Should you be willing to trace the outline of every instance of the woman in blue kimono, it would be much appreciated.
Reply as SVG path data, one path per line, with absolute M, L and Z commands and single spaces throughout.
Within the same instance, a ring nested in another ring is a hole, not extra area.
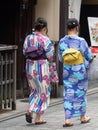
M 86 71 L 89 66 L 90 63 L 92 59 L 92 55 L 87 43 L 85 39 L 80 37 L 77 35 L 78 33 L 79 28 L 77 27 L 79 26 L 78 21 L 74 18 L 70 18 L 67 23 L 68 35 L 67 35 L 60 39 L 58 51 L 59 60 L 62 62 L 63 62 L 63 78 L 64 90 L 63 94 L 64 98 L 64 105 L 65 117 L 65 121 L 63 125 L 63 127 L 70 126 L 74 125 L 73 124 L 71 120 L 72 117 L 80 117 L 81 124 L 82 123 L 87 123 L 90 121 L 90 117 L 86 116 L 86 108 L 87 102 L 86 95 L 88 86 L 88 82 L 87 71 Z M 69 48 L 74 48 L 81 51 L 82 54 L 84 58 L 84 62 L 79 64 L 75 64 L 67 65 L 69 64 L 64 64 L 63 55 L 64 51 L 65 51 Z

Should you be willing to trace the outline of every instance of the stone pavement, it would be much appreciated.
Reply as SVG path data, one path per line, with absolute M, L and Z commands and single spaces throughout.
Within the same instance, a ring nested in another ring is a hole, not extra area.
M 67 127 L 63 128 L 63 126 L 62 126 L 64 122 L 64 113 L 63 106 L 62 102 L 60 102 L 56 104 L 53 103 L 47 110 L 43 116 L 44 119 L 46 119 L 47 123 L 42 125 L 35 125 L 34 123 L 34 119 L 35 115 L 33 115 L 33 119 L 31 124 L 30 124 L 25 121 L 24 112 L 23 115 L 16 116 L 17 118 L 12 118 L 12 119 L 0 122 L 0 130 L 29 130 L 27 129 L 32 130 L 32 129 L 37 130 L 65 130 L 63 129 L 68 130 L 98 130 L 98 122 L 97 124 L 98 120 L 98 89 L 96 89 L 93 91 L 88 92 L 88 97 L 87 95 L 88 100 L 87 111 L 87 115 L 91 117 L 91 121 L 89 123 L 85 124 L 81 124 L 79 118 L 80 117 L 74 118 L 72 120 L 74 124 L 75 125 L 71 127 Z M 15 115 L 13 116 L 15 117 Z
M 0 122 L 13 118 L 21 116 L 25 114 L 27 109 L 28 101 L 28 99 L 17 99 L 16 102 L 16 110 L 11 111 L 11 110 L 4 113 L 0 114 Z M 96 93 L 97 91 L 98 93 L 98 82 L 95 82 L 93 81 L 89 83 L 89 87 L 87 95 L 92 95 Z M 62 97 L 60 98 L 54 98 L 50 100 L 50 107 L 52 106 L 56 106 L 55 105 L 63 102 L 63 98 Z

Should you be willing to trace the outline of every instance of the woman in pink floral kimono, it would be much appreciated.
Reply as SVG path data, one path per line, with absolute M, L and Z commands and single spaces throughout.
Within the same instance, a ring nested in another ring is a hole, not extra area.
M 48 62 L 53 60 L 53 56 L 54 50 L 52 43 L 46 35 L 47 28 L 47 24 L 46 20 L 42 18 L 38 18 L 35 23 L 34 29 L 35 27 L 35 32 L 34 32 L 26 37 L 24 42 L 23 49 L 23 53 L 26 57 L 26 73 L 28 81 L 29 86 L 31 91 L 29 98 L 29 102 L 28 111 L 26 115 L 26 121 L 30 123 L 32 123 L 32 114 L 35 113 L 36 113 L 35 121 L 35 124 L 42 124 L 47 122 L 43 119 L 41 119 L 41 115 L 42 115 L 49 105 L 50 95 L 51 87 L 50 89 L 50 71 L 54 69 L 49 68 L 50 63 Z M 54 76 L 51 78 L 54 78 L 56 82 L 57 81 L 57 77 L 56 79 L 53 73 L 51 76 Z

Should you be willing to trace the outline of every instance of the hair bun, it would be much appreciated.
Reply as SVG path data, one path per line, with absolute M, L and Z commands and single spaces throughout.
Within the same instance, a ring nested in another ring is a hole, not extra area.
M 34 27 L 36 31 L 37 29 L 39 32 L 42 28 L 47 27 L 47 21 L 43 18 L 40 17 L 36 19 L 38 20 L 35 21 Z
M 78 21 L 76 20 L 78 19 L 73 18 L 69 18 L 71 19 L 68 19 L 67 23 L 67 27 L 68 29 L 72 29 L 79 25 Z

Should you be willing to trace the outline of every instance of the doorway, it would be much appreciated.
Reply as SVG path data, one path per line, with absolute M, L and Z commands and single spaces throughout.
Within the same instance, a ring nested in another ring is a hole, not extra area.
M 19 89 L 23 88 L 23 84 L 25 75 L 24 73 L 25 65 L 25 59 L 23 55 L 22 49 L 23 47 L 23 43 L 26 36 L 28 34 L 32 32 L 32 22 L 35 18 L 35 11 L 34 5 L 35 7 L 35 2 L 31 0 L 27 0 L 27 4 L 26 2 L 24 6 L 24 0 L 12 0 L 4 1 L 2 0 L 0 3 L 0 44 L 7 45 L 16 45 L 18 46 L 17 55 L 17 84 L 16 82 L 17 89 Z

